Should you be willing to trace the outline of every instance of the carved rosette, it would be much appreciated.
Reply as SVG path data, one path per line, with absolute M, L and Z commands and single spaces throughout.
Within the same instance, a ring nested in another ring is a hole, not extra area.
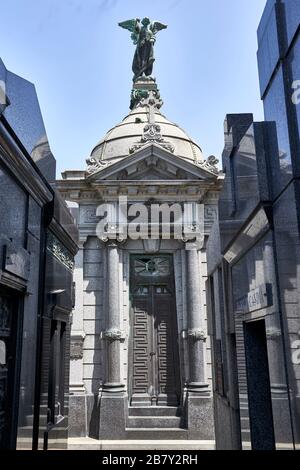
M 206 332 L 202 329 L 189 329 L 187 334 L 188 336 L 188 338 L 190 338 L 195 341 L 201 341 L 206 342 L 207 338 L 207 336 Z
M 111 342 L 116 341 L 124 341 L 126 337 L 124 331 L 117 329 L 107 329 L 101 333 L 101 339 L 106 340 Z

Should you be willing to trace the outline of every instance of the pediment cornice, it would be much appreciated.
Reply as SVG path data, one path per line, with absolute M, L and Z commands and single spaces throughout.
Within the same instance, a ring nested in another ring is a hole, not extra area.
M 126 196 L 131 200 L 137 200 L 141 201 L 153 198 L 163 201 L 200 201 L 208 197 L 217 200 L 224 177 L 222 173 L 214 174 L 191 162 L 176 156 L 165 150 L 154 145 L 149 145 L 130 156 L 108 166 L 89 176 L 83 172 L 76 178 L 77 173 L 67 172 L 71 176 L 57 182 L 57 187 L 65 199 L 83 204 L 106 200 L 115 200 L 120 196 Z
M 195 162 L 183 159 L 154 144 L 149 145 L 137 151 L 133 154 L 115 163 L 103 162 L 95 163 L 94 172 L 87 175 L 86 179 L 90 182 L 94 184 L 98 181 L 109 180 L 167 180 L 173 179 L 196 180 L 208 180 L 210 181 L 218 179 L 214 166 L 206 162 Z

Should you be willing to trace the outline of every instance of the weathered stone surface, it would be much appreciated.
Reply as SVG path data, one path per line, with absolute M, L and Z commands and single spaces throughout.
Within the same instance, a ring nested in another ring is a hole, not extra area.
M 86 395 L 70 395 L 69 400 L 69 430 L 68 437 L 86 437 L 87 433 L 86 426 Z
M 112 397 L 102 396 L 100 402 L 100 418 L 99 439 L 126 439 L 126 433 L 125 429 L 126 425 L 126 417 L 125 415 L 126 411 L 127 399 L 124 397 Z
M 189 439 L 201 439 L 205 440 L 214 439 L 214 430 L 213 407 L 212 398 L 187 397 L 187 419 L 188 433 Z

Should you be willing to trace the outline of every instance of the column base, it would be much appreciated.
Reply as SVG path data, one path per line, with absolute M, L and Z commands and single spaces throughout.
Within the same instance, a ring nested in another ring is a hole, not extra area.
M 85 385 L 82 383 L 78 383 L 80 384 L 70 384 L 69 391 L 70 395 L 76 395 L 85 394 L 86 392 Z
M 190 382 L 187 387 L 187 391 L 189 396 L 201 397 L 208 398 L 206 397 L 211 397 L 211 392 L 208 384 L 207 383 L 195 382 Z
M 186 403 L 187 410 L 188 440 L 214 440 L 215 438 L 214 428 L 213 407 L 213 401 L 212 397 L 203 397 L 192 395 L 191 395 L 189 391 L 187 398 Z
M 121 440 L 126 438 L 126 421 L 128 406 L 128 398 L 124 391 L 123 387 L 123 394 L 116 395 L 112 393 L 106 393 L 104 390 L 100 399 L 100 412 L 99 435 L 100 440 L 106 439 L 107 440 Z
M 105 383 L 102 388 L 102 396 L 114 394 L 113 395 L 119 394 L 117 395 L 123 396 L 125 392 L 125 388 L 124 384 L 120 383 Z

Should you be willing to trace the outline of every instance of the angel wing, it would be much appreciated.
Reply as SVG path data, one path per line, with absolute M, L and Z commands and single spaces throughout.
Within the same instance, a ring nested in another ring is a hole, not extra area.
M 167 28 L 167 25 L 164 24 L 157 21 L 153 21 L 151 24 L 151 27 L 150 27 L 153 33 L 154 34 L 155 34 L 160 31 Z
M 132 33 L 131 36 L 132 41 L 133 39 L 134 44 L 137 44 L 140 30 L 140 19 L 138 18 L 134 19 L 133 19 L 122 22 L 121 21 L 118 25 L 123 28 L 128 30 Z

